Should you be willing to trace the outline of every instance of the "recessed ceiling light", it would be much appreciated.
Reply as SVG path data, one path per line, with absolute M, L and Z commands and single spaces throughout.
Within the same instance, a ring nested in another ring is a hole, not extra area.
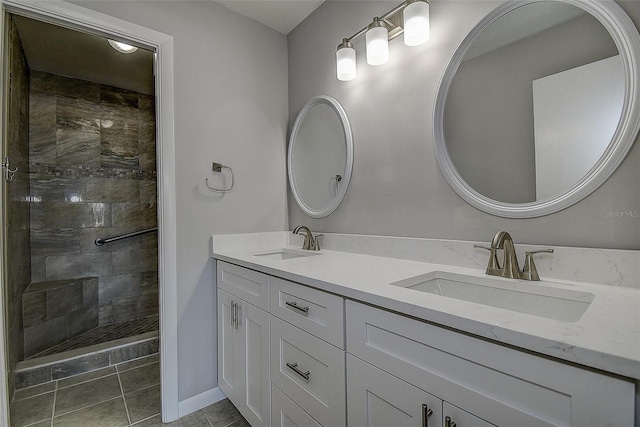
M 121 53 L 128 54 L 133 53 L 138 50 L 138 48 L 127 44 L 109 39 L 108 40 L 109 44 L 117 51 Z

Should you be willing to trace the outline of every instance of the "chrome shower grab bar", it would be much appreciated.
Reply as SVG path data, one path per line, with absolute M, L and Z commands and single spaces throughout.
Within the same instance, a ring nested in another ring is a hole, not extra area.
M 95 245 L 99 246 L 116 241 L 141 235 L 153 232 L 159 229 L 155 227 L 148 229 L 125 234 L 104 239 L 98 237 L 95 241 Z

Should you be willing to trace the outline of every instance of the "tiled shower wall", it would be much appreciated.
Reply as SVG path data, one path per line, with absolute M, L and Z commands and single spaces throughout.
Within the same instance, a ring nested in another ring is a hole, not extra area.
M 8 29 L 8 43 L 10 82 L 8 105 L 8 123 L 7 130 L 8 140 L 7 155 L 9 156 L 12 168 L 18 167 L 19 169 L 13 180 L 8 186 L 8 206 L 7 259 L 9 267 L 6 295 L 8 299 L 8 350 L 9 368 L 12 372 L 17 362 L 24 357 L 22 315 L 22 295 L 30 282 L 31 266 L 30 262 L 29 209 L 28 145 L 29 129 L 28 125 L 29 111 L 29 70 L 13 18 L 9 19 Z M 9 392 L 14 392 L 13 376 L 10 375 Z
M 157 226 L 156 207 L 155 112 L 154 96 L 32 70 L 30 79 L 29 164 L 31 195 L 31 270 L 32 282 L 91 277 L 99 277 L 99 325 L 105 325 L 138 319 L 158 314 L 157 235 L 153 233 L 100 246 L 93 244 L 97 237 L 105 238 Z

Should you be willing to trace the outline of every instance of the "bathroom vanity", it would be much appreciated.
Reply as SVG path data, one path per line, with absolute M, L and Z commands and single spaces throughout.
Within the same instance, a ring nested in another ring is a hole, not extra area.
M 218 384 L 251 425 L 350 426 L 430 425 L 435 426 L 606 426 L 634 426 L 636 389 L 640 375 L 640 335 L 638 331 L 640 298 L 638 289 L 546 279 L 540 267 L 541 282 L 486 277 L 481 269 L 329 250 L 303 251 L 283 233 L 213 237 L 213 256 L 217 261 L 218 313 Z M 429 288 L 432 280 L 439 280 L 440 290 L 461 285 L 461 295 L 442 296 Z M 475 301 L 469 294 L 486 287 L 490 293 Z M 331 247 L 332 236 L 325 237 Z

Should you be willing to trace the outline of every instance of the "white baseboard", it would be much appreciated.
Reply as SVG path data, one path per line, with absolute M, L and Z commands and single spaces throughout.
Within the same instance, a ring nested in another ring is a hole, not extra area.
M 226 396 L 218 386 L 214 388 L 179 402 L 179 416 L 180 418 L 226 398 Z

